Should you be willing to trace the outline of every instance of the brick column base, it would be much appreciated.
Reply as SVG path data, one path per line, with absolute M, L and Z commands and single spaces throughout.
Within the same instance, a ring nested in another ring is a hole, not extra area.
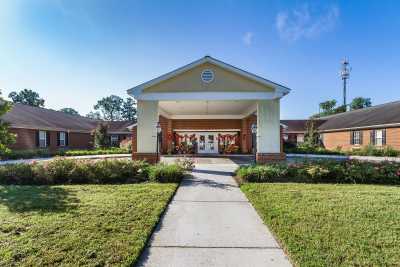
M 256 159 L 257 163 L 262 163 L 260 164 L 266 163 L 270 163 L 275 162 L 282 161 L 286 159 L 286 154 L 284 153 L 257 153 L 256 155 Z
M 135 160 L 143 160 L 148 162 L 149 163 L 154 164 L 160 161 L 159 155 L 157 158 L 157 153 L 147 153 L 133 152 L 132 155 L 132 159 Z

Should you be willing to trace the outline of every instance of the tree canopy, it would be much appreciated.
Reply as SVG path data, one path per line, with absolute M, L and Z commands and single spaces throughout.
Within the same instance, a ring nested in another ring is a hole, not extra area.
M 102 118 L 101 114 L 99 114 L 101 113 L 97 111 L 95 112 L 92 111 L 90 112 L 85 116 L 88 118 L 96 120 L 101 120 Z
M 68 114 L 75 115 L 79 115 L 79 112 L 72 108 L 63 108 L 58 111 L 60 111 Z
M 106 120 L 110 121 L 127 120 L 132 121 L 136 120 L 136 102 L 131 98 L 126 98 L 126 101 L 120 97 L 115 95 L 110 95 L 112 96 L 105 97 L 99 100 L 94 107 L 95 112 L 90 112 L 87 117 Z
M 350 104 L 350 108 L 351 110 L 355 110 L 364 108 L 369 107 L 372 105 L 371 99 L 369 98 L 357 97 L 355 98 L 354 98 Z
M 0 91 L 0 154 L 4 154 L 8 152 L 9 152 L 9 150 L 8 146 L 14 143 L 16 138 L 15 134 L 9 132 L 8 128 L 9 124 L 5 122 L 1 119 L 1 117 L 5 114 L 12 108 L 12 104 L 9 102 L 4 100 L 1 96 L 1 92 Z
M 320 109 L 320 112 L 310 117 L 315 118 L 336 114 L 341 113 L 348 111 L 347 110 L 347 106 L 341 105 L 342 106 L 337 106 L 337 101 L 334 99 L 330 100 L 328 100 L 320 103 L 319 105 Z M 363 108 L 368 107 L 370 107 L 372 103 L 370 98 L 357 97 L 352 100 L 352 101 L 349 106 L 350 106 L 350 110 L 354 110 Z
M 33 106 L 38 107 L 44 107 L 45 100 L 41 98 L 40 97 L 38 93 L 30 89 L 24 89 L 19 92 L 12 91 L 7 97 L 11 98 L 14 103 L 19 103 Z
M 136 121 L 136 112 L 137 114 L 136 106 L 136 102 L 135 100 L 131 98 L 127 98 L 123 104 L 122 109 L 122 118 L 125 120 L 132 121 Z

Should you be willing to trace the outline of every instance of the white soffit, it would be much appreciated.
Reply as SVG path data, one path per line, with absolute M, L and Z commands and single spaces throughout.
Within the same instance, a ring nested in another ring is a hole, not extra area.
M 216 118 L 221 115 L 226 118 L 234 118 L 246 116 L 250 113 L 256 111 L 256 105 L 255 101 L 245 100 L 238 101 L 159 101 L 159 109 L 163 112 L 159 114 L 167 114 L 168 117 L 183 118 L 195 118 L 192 116 L 201 117 L 208 116 L 209 118 L 214 117 Z

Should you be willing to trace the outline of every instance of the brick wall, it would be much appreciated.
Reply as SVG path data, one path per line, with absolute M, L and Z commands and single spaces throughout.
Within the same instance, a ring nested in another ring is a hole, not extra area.
M 386 144 L 392 146 L 394 149 L 399 150 L 400 150 L 400 128 L 387 128 L 386 133 Z
M 17 134 L 16 143 L 10 146 L 11 149 L 23 150 L 30 149 L 34 149 L 38 148 L 36 142 L 36 138 L 37 130 L 31 129 L 14 128 L 10 128 L 10 132 Z M 68 148 L 75 149 L 86 149 L 92 147 L 93 139 L 90 133 L 80 133 L 70 132 L 69 135 L 69 144 Z M 50 134 L 50 144 L 49 149 L 54 150 L 61 148 L 57 146 L 57 131 L 48 131 Z
M 341 147 L 344 151 L 350 150 L 354 148 L 359 148 L 366 145 L 370 144 L 370 132 L 373 130 L 361 130 L 363 136 L 362 141 L 363 141 L 361 145 L 350 145 L 350 135 L 351 131 L 343 131 L 337 132 L 323 133 L 323 141 L 325 148 L 332 150 L 338 148 L 336 147 Z M 386 145 L 392 147 L 397 150 L 400 150 L 400 128 L 386 128 Z
M 93 146 L 93 138 L 91 134 L 89 133 L 76 133 L 72 132 L 70 133 L 69 134 L 69 148 L 74 149 L 85 149 L 92 148 Z M 54 135 L 56 135 L 56 132 L 54 132 Z M 56 145 L 56 140 L 54 144 Z
M 16 139 L 16 143 L 15 143 L 9 147 L 12 149 L 17 149 L 21 150 L 26 149 L 35 149 L 36 147 L 36 130 L 27 129 L 11 128 L 10 127 L 10 132 L 15 134 L 17 135 Z

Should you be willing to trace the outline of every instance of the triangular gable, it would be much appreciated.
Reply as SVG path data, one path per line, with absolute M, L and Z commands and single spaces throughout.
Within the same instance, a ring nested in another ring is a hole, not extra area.
M 288 93 L 290 89 L 279 84 L 270 81 L 232 66 L 208 56 L 203 58 L 150 81 L 128 90 L 129 94 L 137 96 L 143 93 L 150 93 L 161 92 L 165 93 L 176 92 L 224 92 L 228 91 L 233 92 L 278 92 L 284 95 Z M 211 70 L 214 75 L 214 81 L 207 83 L 201 80 L 201 73 L 205 70 Z

